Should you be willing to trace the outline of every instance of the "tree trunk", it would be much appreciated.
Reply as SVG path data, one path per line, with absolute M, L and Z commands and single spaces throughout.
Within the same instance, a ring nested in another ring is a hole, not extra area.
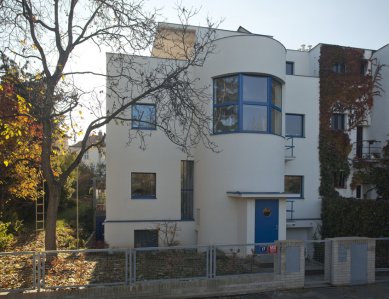
M 57 250 L 56 237 L 56 223 L 61 192 L 61 187 L 56 184 L 51 184 L 47 183 L 48 189 L 48 205 L 46 222 L 45 235 L 45 250 Z

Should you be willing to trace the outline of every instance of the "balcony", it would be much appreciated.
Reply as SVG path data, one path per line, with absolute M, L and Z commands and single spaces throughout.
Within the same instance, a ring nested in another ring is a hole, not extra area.
M 355 142 L 353 145 L 353 160 L 356 161 L 377 162 L 381 159 L 382 154 L 382 150 L 381 141 L 373 140 L 363 140 L 359 142 Z
M 295 160 L 294 151 L 295 146 L 294 143 L 294 137 L 285 137 L 285 161 Z
M 294 220 L 294 211 L 295 213 L 294 206 L 294 201 L 292 200 L 287 200 L 287 210 L 286 208 L 287 216 L 286 221 L 289 222 L 295 221 Z

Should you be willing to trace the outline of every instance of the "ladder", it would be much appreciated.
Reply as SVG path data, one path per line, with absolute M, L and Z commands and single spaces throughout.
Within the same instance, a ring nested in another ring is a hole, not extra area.
M 43 193 L 42 191 L 42 196 L 40 196 L 36 199 L 36 203 L 35 208 L 36 206 L 36 233 L 38 233 L 40 231 L 44 231 L 45 227 L 45 193 L 44 180 L 42 180 L 42 187 Z

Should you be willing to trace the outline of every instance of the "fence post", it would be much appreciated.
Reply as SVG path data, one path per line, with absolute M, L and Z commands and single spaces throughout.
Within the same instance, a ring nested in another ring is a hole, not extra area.
M 41 286 L 41 270 L 42 272 L 41 265 L 41 254 L 40 252 L 36 252 L 37 258 L 35 266 L 34 264 L 34 269 L 35 267 L 37 272 L 36 283 L 36 287 L 38 292 L 40 292 Z
M 126 249 L 125 252 L 125 284 L 128 285 L 129 283 L 130 278 L 129 275 L 130 277 L 129 270 L 129 257 L 130 249 Z
M 133 273 L 132 278 L 134 284 L 136 281 L 136 252 L 137 252 L 135 248 L 132 252 L 133 258 L 133 268 L 132 266 Z
M 207 277 L 210 279 L 214 279 L 216 276 L 216 247 L 212 245 L 209 245 L 207 251 Z

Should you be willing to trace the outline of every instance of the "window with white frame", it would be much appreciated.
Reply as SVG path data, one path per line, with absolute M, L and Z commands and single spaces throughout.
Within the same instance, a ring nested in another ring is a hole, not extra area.
M 339 130 L 341 131 L 345 130 L 345 114 L 343 113 L 333 113 L 331 117 L 331 129 L 335 130 Z
M 236 75 L 214 78 L 213 120 L 213 133 L 248 132 L 269 133 L 281 135 L 282 129 L 282 84 L 272 77 L 241 74 Z

